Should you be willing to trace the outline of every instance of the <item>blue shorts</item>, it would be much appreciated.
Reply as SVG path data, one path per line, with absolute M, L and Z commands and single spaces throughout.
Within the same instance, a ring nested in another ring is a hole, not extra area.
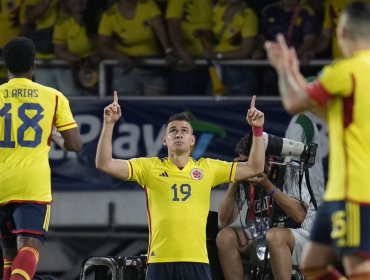
M 148 264 L 146 276 L 146 280 L 174 280 L 172 279 L 181 280 L 212 280 L 209 264 L 205 263 L 183 262 L 172 262 L 170 263 L 152 263 Z
M 46 234 L 48 230 L 50 218 L 50 205 L 46 204 L 26 203 L 11 203 L 0 206 L 0 237 L 2 240 L 3 246 L 8 248 L 13 247 L 17 235 L 30 236 L 43 240 L 46 238 Z
M 332 245 L 339 255 L 351 255 L 356 254 L 370 259 L 370 205 L 361 205 L 357 203 L 345 201 L 333 201 L 331 202 L 325 202 L 320 206 L 311 234 L 311 240 L 315 242 L 327 245 Z

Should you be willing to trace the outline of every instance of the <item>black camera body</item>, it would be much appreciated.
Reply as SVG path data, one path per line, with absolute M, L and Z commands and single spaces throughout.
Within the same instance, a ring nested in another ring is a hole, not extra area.
M 306 163 L 309 168 L 313 166 L 315 163 L 316 156 L 318 145 L 319 144 L 314 143 L 310 143 L 312 144 L 306 145 L 304 154 L 301 155 L 301 160 L 303 160 L 303 157 L 306 156 L 307 156 L 307 160 Z

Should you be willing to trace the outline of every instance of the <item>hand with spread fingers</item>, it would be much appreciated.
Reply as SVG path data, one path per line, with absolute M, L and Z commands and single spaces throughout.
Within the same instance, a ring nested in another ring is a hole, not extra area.
M 278 71 L 282 71 L 290 67 L 291 61 L 292 60 L 297 59 L 296 52 L 295 54 L 294 48 L 290 48 L 287 44 L 285 39 L 283 35 L 282 34 L 278 34 L 275 42 L 273 41 L 267 41 L 264 45 L 268 59 L 271 65 Z
M 113 101 L 111 104 L 104 108 L 104 121 L 107 123 L 115 123 L 121 116 L 121 110 L 120 106 L 118 102 L 118 95 L 117 91 L 114 91 L 114 96 Z
M 263 127 L 264 123 L 264 113 L 255 108 L 256 95 L 255 97 L 255 94 L 252 98 L 251 104 L 249 109 L 248 110 L 247 114 L 246 119 L 249 125 L 250 125 L 253 127 Z

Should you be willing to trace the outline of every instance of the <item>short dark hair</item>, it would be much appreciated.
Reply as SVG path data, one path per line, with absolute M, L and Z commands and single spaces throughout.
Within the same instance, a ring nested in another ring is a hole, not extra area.
M 191 126 L 191 119 L 190 115 L 186 112 L 182 112 L 173 115 L 169 117 L 166 123 L 166 128 L 170 122 L 175 121 L 183 121 L 188 122 Z
M 26 73 L 34 66 L 35 56 L 35 46 L 32 40 L 25 37 L 18 37 L 13 39 L 6 44 L 3 50 L 3 56 L 6 68 L 8 69 L 10 73 L 15 74 L 22 74 Z
M 252 145 L 252 135 L 253 134 L 249 133 L 248 134 L 241 138 L 237 144 L 235 148 L 235 153 L 239 155 L 249 156 L 251 147 Z

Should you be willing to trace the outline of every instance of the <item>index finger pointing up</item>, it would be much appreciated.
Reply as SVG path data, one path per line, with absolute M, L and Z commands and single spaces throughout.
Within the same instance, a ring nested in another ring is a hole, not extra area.
M 256 97 L 257 96 L 253 95 L 250 106 L 250 108 L 254 108 L 255 107 L 255 103 Z
M 284 51 L 288 50 L 288 46 L 286 42 L 285 38 L 282 34 L 278 34 L 276 38 L 277 40 L 277 41 L 283 50 L 286 50 Z
M 113 97 L 113 101 L 118 103 L 118 92 L 116 91 L 114 91 Z

